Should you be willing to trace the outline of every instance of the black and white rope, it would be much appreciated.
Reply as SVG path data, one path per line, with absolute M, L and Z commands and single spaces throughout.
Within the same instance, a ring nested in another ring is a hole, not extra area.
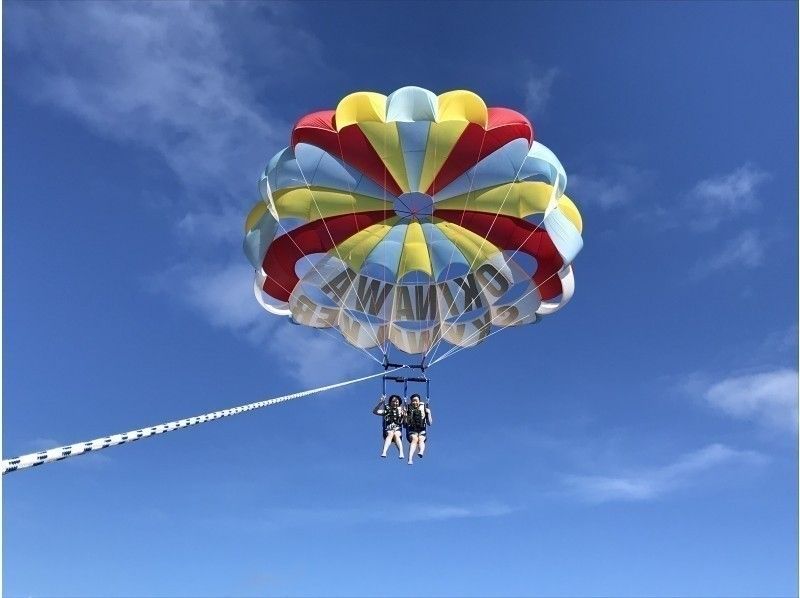
M 2 460 L 2 475 L 10 472 L 40 465 L 95 451 L 188 427 L 266 407 L 368 380 L 384 375 L 387 372 L 380 372 L 375 374 L 278 397 L 205 414 L 99 438 L 92 440 Z

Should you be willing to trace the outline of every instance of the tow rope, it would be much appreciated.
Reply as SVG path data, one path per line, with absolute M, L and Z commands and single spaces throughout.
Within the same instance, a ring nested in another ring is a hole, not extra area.
M 384 375 L 386 372 L 382 371 L 378 373 L 350 380 L 231 408 L 183 419 L 160 424 L 127 432 L 20 456 L 2 461 L 3 475 L 10 472 L 72 457 L 160 434 L 266 407 L 368 380 Z

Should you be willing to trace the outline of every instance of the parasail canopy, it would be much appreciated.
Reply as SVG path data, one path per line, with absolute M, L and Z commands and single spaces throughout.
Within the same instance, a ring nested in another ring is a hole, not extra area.
M 575 287 L 571 265 L 582 246 L 582 220 L 574 203 L 565 195 L 567 176 L 560 162 L 548 148 L 534 140 L 533 126 L 524 115 L 506 108 L 489 108 L 476 93 L 460 90 L 437 95 L 418 87 L 404 87 L 387 96 L 371 92 L 357 92 L 344 97 L 335 109 L 312 113 L 300 119 L 291 133 L 291 145 L 272 157 L 260 181 L 261 200 L 247 216 L 244 251 L 255 269 L 255 293 L 264 308 L 306 326 L 338 329 L 348 342 L 363 349 L 379 348 L 385 354 L 390 344 L 409 354 L 425 354 L 442 341 L 458 347 L 473 347 L 499 328 L 534 323 L 560 309 L 571 297 Z

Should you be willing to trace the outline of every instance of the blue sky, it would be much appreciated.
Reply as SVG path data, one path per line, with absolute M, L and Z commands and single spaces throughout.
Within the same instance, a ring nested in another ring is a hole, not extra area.
M 270 397 L 370 372 L 373 364 L 340 342 L 278 321 L 260 310 L 251 293 L 252 273 L 241 251 L 242 219 L 257 196 L 256 179 L 270 156 L 287 144 L 292 121 L 357 89 L 389 92 L 404 85 L 477 91 L 489 105 L 516 107 L 532 118 L 538 139 L 556 152 L 569 174 L 567 191 L 583 211 L 585 248 L 575 263 L 577 295 L 560 313 L 537 326 L 505 331 L 433 369 L 435 421 L 427 459 L 412 466 L 379 460 L 379 423 L 370 413 L 379 385 L 369 383 L 3 478 L 3 595 L 218 595 L 789 596 L 797 593 L 797 6 L 789 3 L 493 4 L 468 3 L 126 4 L 4 4 L 3 321 L 3 456 L 11 456 Z

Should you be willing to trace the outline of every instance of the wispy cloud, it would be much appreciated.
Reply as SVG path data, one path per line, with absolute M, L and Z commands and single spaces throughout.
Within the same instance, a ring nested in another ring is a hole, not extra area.
M 258 173 L 270 155 L 285 141 L 286 125 L 270 109 L 271 97 L 262 98 L 244 68 L 242 52 L 257 49 L 262 78 L 284 73 L 299 61 L 314 61 L 318 43 L 294 25 L 279 4 L 237 4 L 233 6 L 200 2 L 86 2 L 74 3 L 14 3 L 7 7 L 8 37 L 16 64 L 24 65 L 18 91 L 67 112 L 103 136 L 157 152 L 188 191 L 187 209 L 205 214 L 219 211 L 221 196 L 245 206 L 254 196 Z M 191 212 L 183 226 L 192 225 Z
M 409 504 L 392 507 L 381 505 L 367 505 L 319 508 L 315 507 L 294 507 L 271 509 L 261 517 L 257 516 L 248 519 L 248 529 L 270 529 L 280 527 L 302 527 L 312 525 L 348 526 L 376 522 L 405 524 L 416 522 L 428 522 L 503 517 L 519 511 L 519 509 L 503 503 L 488 502 L 473 504 Z M 236 520 L 217 521 L 228 528 L 236 525 Z
M 746 269 L 752 269 L 762 265 L 765 255 L 765 244 L 757 230 L 748 229 L 744 231 L 738 236 L 722 246 L 719 252 L 710 257 L 697 262 L 692 269 L 692 277 L 701 278 L 713 273 L 731 268 Z
M 535 68 L 526 81 L 525 93 L 526 91 L 525 100 L 526 110 L 529 115 L 533 117 L 539 116 L 545 109 L 551 98 L 553 85 L 559 73 L 559 69 L 552 67 L 547 69 Z
M 733 216 L 755 211 L 761 204 L 761 187 L 769 178 L 769 174 L 751 163 L 746 163 L 729 173 L 712 176 L 696 183 L 683 198 L 684 205 L 691 215 L 687 220 L 695 229 L 706 230 L 714 228 L 722 221 Z
M 25 92 L 42 102 L 50 103 L 82 120 L 99 134 L 157 151 L 183 184 L 193 192 L 254 193 L 256 174 L 269 151 L 282 141 L 282 126 L 257 97 L 243 70 L 240 58 L 230 49 L 238 46 L 225 21 L 248 11 L 255 20 L 255 9 L 239 4 L 234 12 L 214 3 L 164 2 L 84 2 L 76 3 L 15 3 L 5 17 L 15 25 L 9 28 L 9 42 L 26 68 Z M 290 27 L 282 27 L 276 14 L 273 21 L 259 19 L 264 27 L 261 52 L 267 71 L 276 66 L 269 59 L 282 44 L 292 45 Z
M 783 329 L 774 331 L 768 334 L 765 339 L 761 342 L 756 351 L 774 362 L 775 358 L 785 357 L 791 354 L 796 356 L 798 345 L 798 325 L 795 323 Z M 795 362 L 797 357 L 794 357 Z
M 582 205 L 596 205 L 604 209 L 616 208 L 630 203 L 642 195 L 653 177 L 653 173 L 649 170 L 637 168 L 627 164 L 618 164 L 610 167 L 608 171 L 601 174 L 589 171 L 580 172 L 568 176 L 568 193 L 578 198 Z
M 172 203 L 182 209 L 173 229 L 187 257 L 173 259 L 173 266 L 153 277 L 151 286 L 177 298 L 215 326 L 232 330 L 265 350 L 305 384 L 328 381 L 359 368 L 362 361 L 356 355 L 355 366 L 334 367 L 342 345 L 318 331 L 302 330 L 264 314 L 253 297 L 253 275 L 241 252 L 242 222 L 256 194 L 257 176 L 271 155 L 286 143 L 290 122 L 284 122 L 273 107 L 282 87 L 264 85 L 270 78 L 287 81 L 296 73 L 322 65 L 319 41 L 297 25 L 290 6 L 278 3 L 146 2 L 82 2 L 78 3 L 14 3 L 8 7 L 9 39 L 16 61 L 26 66 L 21 92 L 72 115 L 100 135 L 156 152 L 182 185 L 185 197 Z M 258 57 L 258 79 L 253 78 L 244 61 L 248 54 Z
M 64 446 L 64 444 L 55 439 L 47 437 L 39 437 L 26 440 L 21 443 L 21 450 L 28 453 L 33 452 L 38 452 L 43 450 L 47 450 L 61 446 Z
M 307 386 L 319 385 L 366 372 L 372 362 L 349 345 L 333 330 L 319 330 L 291 324 L 284 318 L 273 317 L 265 313 L 254 298 L 253 273 L 250 266 L 244 260 L 217 267 L 205 266 L 194 272 L 189 263 L 182 263 L 151 280 L 152 289 L 159 292 L 179 281 L 178 288 L 185 294 L 181 300 L 214 326 L 239 334 L 254 346 L 263 349 L 300 382 Z M 348 355 L 350 359 L 343 359 L 343 355 Z
M 183 278 L 185 291 L 188 295 L 183 299 L 194 307 L 212 323 L 217 326 L 258 335 L 258 326 L 264 322 L 272 322 L 264 317 L 264 313 L 253 296 L 253 273 L 249 264 L 234 263 L 216 268 L 209 267 L 195 273 L 187 272 L 178 274 L 177 278 Z
M 725 414 L 738 419 L 752 421 L 773 430 L 796 432 L 798 423 L 798 372 L 794 369 L 785 368 L 760 373 L 732 376 L 707 385 L 702 395 L 707 403 Z
M 586 501 L 598 503 L 616 501 L 643 501 L 657 499 L 667 494 L 698 483 L 705 474 L 718 468 L 762 464 L 766 461 L 766 457 L 757 452 L 737 450 L 721 444 L 712 444 L 694 452 L 686 454 L 669 464 L 616 475 L 567 475 L 563 480 L 569 492 Z
M 238 206 L 226 204 L 219 206 L 205 206 L 201 205 L 184 214 L 176 223 L 176 231 L 181 241 L 190 246 L 199 247 L 205 245 L 208 250 L 216 250 L 219 244 L 225 244 L 232 245 L 239 242 L 243 235 L 243 210 Z
M 327 332 L 302 326 L 294 325 L 282 321 L 274 334 L 273 341 L 281 352 L 281 359 L 288 364 L 290 372 L 299 380 L 308 385 L 319 385 L 343 379 L 348 376 L 364 375 L 377 365 L 355 348 L 349 345 L 334 331 Z

